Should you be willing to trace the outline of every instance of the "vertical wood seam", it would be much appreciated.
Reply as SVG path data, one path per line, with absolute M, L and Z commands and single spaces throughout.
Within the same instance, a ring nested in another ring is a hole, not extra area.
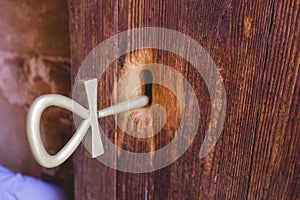
M 261 110 L 261 108 L 259 107 L 257 112 L 255 125 L 254 129 L 254 133 L 252 146 L 250 162 L 249 173 L 246 196 L 248 200 L 249 198 L 249 193 L 251 182 L 251 178 L 253 174 L 253 162 L 255 154 L 254 155 L 255 149 L 255 145 L 257 141 L 257 134 L 258 129 L 259 117 Z M 268 28 L 268 33 L 266 41 L 266 48 L 264 57 L 262 73 L 262 78 L 264 75 L 267 63 L 269 47 L 269 41 L 272 29 L 274 18 L 274 0 L 272 2 L 272 3 L 270 11 L 270 20 Z M 260 105 L 262 100 L 261 98 L 262 96 L 263 79 L 262 79 L 259 86 L 258 99 L 258 105 Z

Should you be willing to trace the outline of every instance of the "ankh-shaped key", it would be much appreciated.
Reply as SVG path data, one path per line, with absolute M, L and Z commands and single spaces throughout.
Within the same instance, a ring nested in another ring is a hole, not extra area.
M 34 157 L 39 164 L 45 167 L 50 168 L 58 166 L 70 157 L 70 156 L 75 150 L 84 138 L 91 148 L 89 152 L 93 158 L 97 157 L 104 153 L 103 145 L 101 139 L 98 122 L 98 118 L 104 117 L 137 108 L 147 105 L 149 100 L 147 96 L 140 96 L 128 101 L 120 103 L 104 109 L 97 111 L 97 79 L 91 79 L 89 80 L 80 80 L 83 87 L 82 92 L 85 97 L 84 99 L 86 108 L 75 101 L 74 100 L 61 95 L 53 94 L 48 94 L 38 97 L 33 103 L 30 108 L 27 116 L 26 131 L 30 147 Z M 77 130 L 72 137 L 60 151 L 54 155 L 50 155 L 46 150 L 42 142 L 40 131 L 40 121 L 43 111 L 50 106 L 55 106 L 64 108 L 74 113 L 83 119 Z

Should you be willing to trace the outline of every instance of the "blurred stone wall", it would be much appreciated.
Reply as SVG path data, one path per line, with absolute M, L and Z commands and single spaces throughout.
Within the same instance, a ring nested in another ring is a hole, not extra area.
M 66 0 L 13 0 L 11 1 L 0 1 L 0 116 L 0 164 L 17 172 L 41 178 L 49 182 L 52 182 L 68 189 L 72 188 L 72 163 L 70 160 L 61 166 L 53 169 L 46 169 L 38 165 L 34 160 L 30 151 L 25 133 L 26 114 L 30 105 L 35 98 L 41 94 L 54 93 L 70 96 L 71 91 L 70 80 L 69 45 L 68 18 L 68 9 Z M 70 137 L 72 133 L 72 126 L 71 113 L 67 111 L 53 107 L 46 110 L 42 117 L 41 128 L 43 141 L 47 150 L 51 153 L 57 152 L 65 143 Z

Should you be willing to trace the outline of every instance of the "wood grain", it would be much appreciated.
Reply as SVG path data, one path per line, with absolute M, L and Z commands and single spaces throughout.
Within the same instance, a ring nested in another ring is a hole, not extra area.
M 300 69 L 300 14 L 300 1 L 274 1 L 272 17 L 270 24 L 267 51 L 264 68 L 263 79 L 260 86 L 260 101 L 258 106 L 259 114 L 256 118 L 257 122 L 255 134 L 254 147 L 252 154 L 250 173 L 250 179 L 248 191 L 248 197 L 252 199 L 300 199 L 300 181 L 299 177 L 300 167 L 300 140 L 299 136 L 300 130 L 300 79 L 299 75 Z
M 73 82 L 75 78 L 76 73 L 84 59 L 93 48 L 99 43 L 112 35 L 116 34 L 116 27 L 117 23 L 116 12 L 117 5 L 115 1 L 76 1 L 69 1 L 70 24 L 71 44 L 72 64 L 71 62 Z M 92 159 L 86 155 L 84 146 L 82 144 L 75 153 L 74 158 L 74 189 L 75 199 L 107 199 L 111 200 L 116 199 L 116 174 L 114 170 L 105 166 L 95 159 Z M 98 89 L 100 94 L 105 94 L 108 90 L 109 92 L 112 90 L 111 86 L 114 80 L 115 73 L 113 66 L 110 72 L 104 77 L 104 81 L 99 83 Z M 104 108 L 110 106 L 110 95 L 105 95 L 100 97 L 99 96 L 98 104 L 99 108 Z M 114 127 L 109 123 L 103 124 L 103 121 L 100 121 L 101 128 L 107 133 L 111 132 L 110 139 L 114 140 L 114 135 Z M 112 119 L 109 117 L 108 121 Z
M 299 183 L 300 161 L 300 140 L 299 136 L 300 118 L 299 112 L 300 80 L 299 76 L 300 64 L 299 54 L 300 50 L 300 27 L 299 0 L 281 1 L 261 1 L 163 0 L 142 1 L 134 0 L 105 1 L 97 0 L 82 2 L 74 0 L 69 2 L 70 9 L 71 50 L 73 79 L 80 64 L 89 51 L 99 43 L 116 33 L 139 27 L 156 26 L 177 30 L 193 38 L 207 50 L 214 60 L 224 80 L 227 97 L 227 115 L 222 135 L 212 152 L 203 159 L 198 159 L 198 153 L 204 138 L 210 116 L 210 104 L 209 95 L 205 84 L 201 77 L 189 63 L 175 55 L 167 52 L 157 52 L 157 62 L 166 64 L 181 72 L 191 84 L 196 92 L 200 109 L 200 121 L 198 133 L 192 145 L 184 155 L 171 165 L 155 172 L 139 174 L 127 173 L 113 170 L 84 155 L 84 148 L 80 147 L 74 156 L 75 168 L 75 199 L 299 199 L 300 193 Z M 170 120 L 170 125 L 163 129 L 159 137 L 143 142 L 129 138 L 118 129 L 111 118 L 100 121 L 113 141 L 117 138 L 117 144 L 133 151 L 146 151 L 153 147 L 158 148 L 173 137 L 176 114 Z M 102 94 L 109 94 L 113 84 L 123 73 L 135 52 L 121 57 L 118 63 L 114 63 L 104 77 L 104 83 L 100 83 L 99 90 Z M 163 87 L 153 86 L 154 100 L 162 102 L 174 98 Z M 104 107 L 110 104 L 109 95 L 99 97 L 99 107 Z

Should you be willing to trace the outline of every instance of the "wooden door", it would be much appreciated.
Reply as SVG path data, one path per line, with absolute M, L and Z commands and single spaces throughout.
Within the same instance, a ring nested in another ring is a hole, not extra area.
M 235 1 L 191 0 L 117 0 L 96 0 L 86 1 L 72 0 L 69 3 L 70 19 L 72 77 L 74 79 L 81 63 L 91 50 L 103 41 L 120 32 L 141 27 L 162 27 L 178 31 L 190 37 L 203 46 L 213 59 L 223 79 L 227 97 L 226 118 L 221 136 L 216 145 L 206 157 L 199 159 L 198 153 L 205 136 L 211 114 L 210 109 L 211 104 L 209 94 L 203 78 L 188 62 L 178 56 L 168 52 L 162 52 L 151 49 L 136 51 L 118 58 L 107 70 L 99 83 L 99 108 L 108 107 L 111 102 L 110 94 L 114 84 L 122 75 L 130 63 L 134 63 L 136 59 L 144 64 L 159 60 L 178 71 L 188 80 L 196 93 L 201 112 L 197 134 L 192 144 L 180 158 L 167 167 L 149 173 L 131 173 L 119 171 L 106 166 L 97 160 L 86 156 L 84 147 L 81 145 L 74 156 L 75 199 L 299 199 L 300 193 L 299 173 L 300 169 L 300 106 L 299 102 L 300 92 L 300 56 L 300 2 L 296 0 Z M 176 99 L 163 87 L 152 85 L 153 99 L 169 107 L 168 123 L 157 137 L 145 140 L 129 137 L 116 127 L 113 116 L 101 120 L 99 122 L 109 139 L 121 148 L 136 152 L 150 151 L 171 141 L 177 122 Z M 116 165 L 119 154 L 115 155 Z M 137 92 L 145 92 L 143 88 Z

